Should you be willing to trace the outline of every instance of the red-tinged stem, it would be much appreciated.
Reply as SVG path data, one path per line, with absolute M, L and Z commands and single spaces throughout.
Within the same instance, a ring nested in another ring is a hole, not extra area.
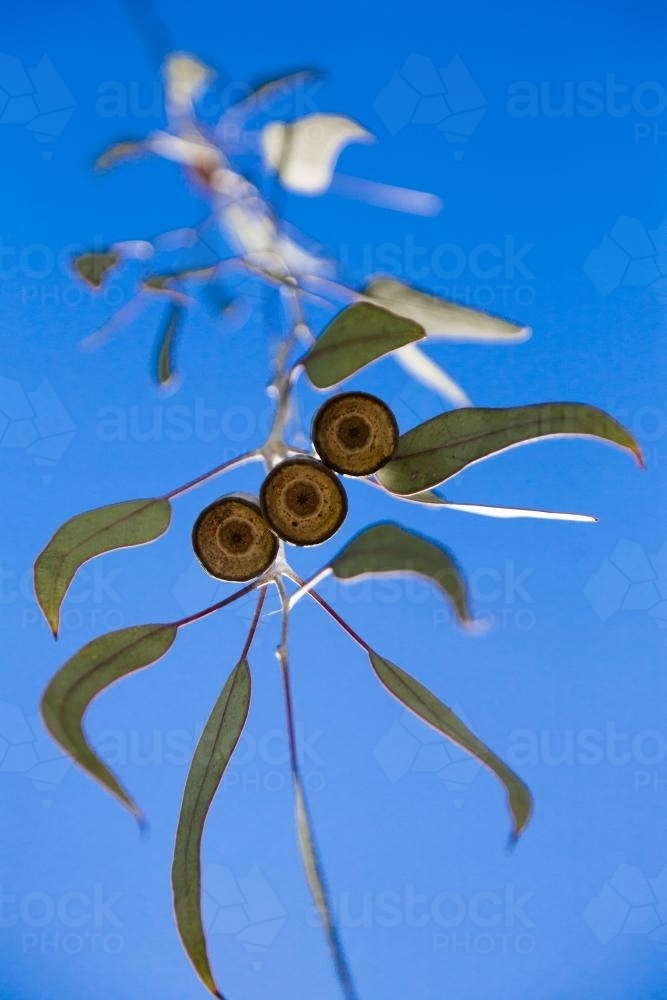
M 250 628 L 241 656 L 241 660 L 246 658 L 250 650 L 257 629 L 267 592 L 267 586 L 263 586 L 261 590 Z
M 251 461 L 261 460 L 261 454 L 256 451 L 252 451 L 227 461 L 203 474 L 184 485 L 179 487 L 164 495 L 163 499 L 170 500 L 175 498 L 194 488 L 204 482 L 235 467 Z
M 178 629 L 198 621 L 218 611 L 256 589 L 259 588 L 265 589 L 270 581 L 267 580 L 263 581 L 254 581 L 227 597 L 209 607 L 184 618 L 174 623 Z
M 367 642 L 338 614 L 332 606 L 313 589 L 307 591 L 308 596 L 321 606 L 340 627 L 363 649 L 369 654 L 373 651 Z M 306 582 L 295 574 L 290 574 L 295 583 L 301 588 L 307 586 Z

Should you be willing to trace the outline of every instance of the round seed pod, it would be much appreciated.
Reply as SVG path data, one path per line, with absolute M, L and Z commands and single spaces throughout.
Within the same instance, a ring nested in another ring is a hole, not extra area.
M 269 524 L 281 538 L 296 545 L 315 545 L 325 541 L 335 533 L 343 522 L 347 513 L 347 495 L 338 477 L 320 462 L 313 459 L 294 458 L 284 461 L 278 465 L 267 475 L 260 492 L 260 501 L 263 514 Z
M 323 404 L 315 415 L 312 428 L 312 436 L 314 447 L 324 463 L 338 472 L 354 476 L 365 476 L 377 471 L 390 460 L 396 449 L 399 434 L 396 420 L 390 408 L 380 399 L 370 394 L 359 392 L 350 392 L 337 395 Z
M 195 553 L 205 570 L 216 578 L 229 581 L 245 581 L 253 579 L 268 569 L 275 559 L 278 551 L 278 540 L 268 526 L 258 505 L 253 501 L 237 496 L 229 495 L 216 501 L 203 510 L 196 520 L 193 530 L 192 541 Z

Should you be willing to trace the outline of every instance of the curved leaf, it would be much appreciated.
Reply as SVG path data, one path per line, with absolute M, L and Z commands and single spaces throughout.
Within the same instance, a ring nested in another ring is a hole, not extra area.
M 423 328 L 413 321 L 400 318 L 386 310 L 368 303 L 359 303 L 346 308 L 334 318 L 304 357 L 302 361 L 312 384 L 321 389 L 332 387 L 380 357 L 409 343 L 422 339 L 425 335 Z
M 108 272 L 119 264 L 121 257 L 118 253 L 111 251 L 95 253 L 85 253 L 78 256 L 73 259 L 74 268 L 78 276 L 93 288 L 100 289 Z
M 97 170 L 105 170 L 115 166 L 117 164 L 144 155 L 147 151 L 146 143 L 144 139 L 128 139 L 114 143 L 103 152 L 96 160 L 94 165 Z
M 193 104 L 203 92 L 215 76 L 214 71 L 195 57 L 187 53 L 171 53 L 164 62 L 163 73 L 165 83 L 166 101 L 168 112 L 175 115 L 184 114 L 191 112 Z
M 201 867 L 200 848 L 206 817 L 225 770 L 242 733 L 249 711 L 251 692 L 251 678 L 248 662 L 244 656 L 236 666 L 225 684 L 207 722 L 195 751 L 187 778 L 176 837 L 172 873 L 172 883 L 177 927 L 185 949 L 197 973 L 208 990 L 216 996 L 220 997 L 209 962 L 201 909 Z
M 491 343 L 515 343 L 527 339 L 531 332 L 529 328 L 421 291 L 392 278 L 378 278 L 370 281 L 365 288 L 365 295 L 396 314 L 413 320 L 423 326 L 430 338 Z
M 265 165 L 278 173 L 283 184 L 289 190 L 304 194 L 315 195 L 322 194 L 329 188 L 338 158 L 344 147 L 352 141 L 373 141 L 373 135 L 351 119 L 341 115 L 325 113 L 315 113 L 297 119 L 291 123 L 273 122 L 263 128 L 261 134 L 261 148 Z
M 530 406 L 507 408 L 469 408 L 450 411 L 433 418 L 402 435 L 393 459 L 377 473 L 377 477 L 386 489 L 395 494 L 411 495 L 438 485 L 475 462 L 519 444 L 549 436 L 592 436 L 618 445 L 631 451 L 642 465 L 641 449 L 632 435 L 607 413 L 594 407 L 575 403 L 550 403 Z
M 430 578 L 438 584 L 446 598 L 452 601 L 460 622 L 466 623 L 470 621 L 465 580 L 449 552 L 438 544 L 393 523 L 380 523 L 366 529 L 353 538 L 331 563 L 332 570 L 339 579 L 351 579 L 368 574 L 397 573 L 414 573 Z
M 504 785 L 508 798 L 508 803 L 513 819 L 513 841 L 518 838 L 529 821 L 532 810 L 532 796 L 524 782 L 495 754 L 445 705 L 433 694 L 409 674 L 371 650 L 369 656 L 372 667 L 383 686 L 401 703 L 425 722 L 451 740 L 486 766 Z
M 54 634 L 57 635 L 60 609 L 63 599 L 76 572 L 84 562 L 107 551 L 147 543 L 162 535 L 168 528 L 171 516 L 171 506 L 168 500 L 162 498 L 124 502 L 96 509 L 74 517 L 61 526 L 37 558 L 34 569 L 34 585 L 38 603 Z
M 463 388 L 443 369 L 420 348 L 414 344 L 408 344 L 395 353 L 395 359 L 409 374 L 448 401 L 455 407 L 471 406 L 472 402 Z
M 158 341 L 155 368 L 155 376 L 159 386 L 166 387 L 176 376 L 174 357 L 175 342 L 184 316 L 184 308 L 179 304 L 171 303 L 166 322 Z
M 42 698 L 41 709 L 44 722 L 51 735 L 60 745 L 90 776 L 96 779 L 134 813 L 141 823 L 142 814 L 134 802 L 103 761 L 99 758 L 86 739 L 82 726 L 85 713 L 93 699 L 103 690 L 121 678 L 154 662 L 165 654 L 171 646 L 177 634 L 177 626 L 173 624 L 155 624 L 125 628 L 99 637 L 86 645 L 65 664 L 50 682 Z

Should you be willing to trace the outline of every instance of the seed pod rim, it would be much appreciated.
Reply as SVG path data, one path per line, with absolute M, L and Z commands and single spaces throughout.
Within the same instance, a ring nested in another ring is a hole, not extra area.
M 192 547 L 198 561 L 206 573 L 214 579 L 230 582 L 247 582 L 258 578 L 271 567 L 277 558 L 279 550 L 279 540 L 266 519 L 260 505 L 257 501 L 246 496 L 235 493 L 230 493 L 217 498 L 205 507 L 196 518 L 192 530 Z M 267 534 L 271 542 L 271 558 L 264 567 L 250 576 L 221 576 L 211 570 L 203 557 L 197 536 L 198 529 L 205 516 L 221 503 L 232 500 L 259 515 L 267 530 Z
M 338 393 L 323 402 L 318 409 L 312 421 L 311 434 L 313 445 L 322 463 L 332 470 L 340 474 L 359 478 L 370 475 L 378 471 L 391 461 L 397 447 L 400 434 L 398 423 L 391 407 L 381 398 L 371 393 L 351 390 L 343 393 Z M 318 446 L 318 427 L 323 413 L 330 404 L 350 397 L 354 397 L 369 400 L 376 404 L 380 404 L 383 411 L 389 418 L 392 426 L 394 441 L 394 447 L 392 453 L 378 464 L 368 467 L 365 471 L 351 472 L 322 454 Z
M 347 493 L 337 473 L 316 457 L 304 456 L 295 456 L 281 461 L 268 472 L 262 484 L 260 491 L 260 504 L 262 513 L 269 528 L 282 540 L 299 547 L 312 547 L 322 544 L 330 539 L 340 528 L 346 519 L 349 507 Z M 304 541 L 275 526 L 266 501 L 267 485 L 274 474 L 285 467 L 300 466 L 313 467 L 323 473 L 334 487 L 341 502 L 340 516 L 334 529 L 323 538 L 312 541 Z

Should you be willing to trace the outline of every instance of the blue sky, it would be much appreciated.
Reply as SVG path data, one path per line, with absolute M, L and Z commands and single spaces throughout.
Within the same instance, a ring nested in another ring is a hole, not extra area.
M 396 277 L 415 279 L 416 247 L 422 285 L 531 325 L 534 338 L 516 348 L 436 344 L 430 351 L 482 406 L 505 406 L 564 399 L 604 406 L 635 431 L 647 455 L 643 474 L 626 455 L 590 441 L 549 441 L 478 465 L 448 484 L 450 499 L 593 512 L 599 525 L 494 520 L 411 508 L 352 483 L 349 518 L 336 540 L 293 557 L 303 574 L 314 571 L 365 523 L 394 518 L 449 545 L 468 575 L 484 634 L 473 638 L 453 628 L 443 605 L 420 584 L 391 590 L 383 583 L 323 591 L 376 648 L 431 687 L 527 780 L 535 796 L 535 818 L 514 853 L 507 854 L 505 798 L 492 777 L 460 765 L 432 735 L 412 724 L 374 681 L 363 654 L 307 601 L 299 605 L 291 628 L 296 711 L 313 810 L 346 945 L 362 997 L 542 997 L 658 997 L 665 991 L 667 842 L 663 803 L 667 769 L 664 603 L 667 598 L 667 539 L 661 515 L 667 469 L 665 393 L 667 79 L 664 74 L 664 16 L 653 3 L 456 5 L 379 3 L 253 7 L 164 1 L 158 8 L 175 42 L 242 82 L 308 65 L 327 71 L 323 85 L 300 95 L 305 110 L 346 112 L 376 134 L 378 143 L 344 151 L 340 172 L 436 192 L 445 204 L 439 218 L 412 217 L 339 197 L 287 199 L 289 219 L 339 252 L 354 273 L 392 258 Z M 168 866 L 192 742 L 243 644 L 250 607 L 234 608 L 183 632 L 168 658 L 107 693 L 90 711 L 88 726 L 150 818 L 150 836 L 142 839 L 120 807 L 82 775 L 58 761 L 35 716 L 41 689 L 66 657 L 104 629 L 178 617 L 211 601 L 217 590 L 192 564 L 189 534 L 198 510 L 228 488 L 257 489 L 257 469 L 241 470 L 178 501 L 170 533 L 152 546 L 109 555 L 81 573 L 66 604 L 63 634 L 56 646 L 38 618 L 30 584 L 31 562 L 61 521 L 91 506 L 164 492 L 261 439 L 268 344 L 255 312 L 240 328 L 221 327 L 204 308 L 193 314 L 179 353 L 185 380 L 176 395 L 158 395 L 150 380 L 150 359 L 163 308 L 155 301 L 100 352 L 82 351 L 80 342 L 130 296 L 130 281 L 116 280 L 97 298 L 76 284 L 64 263 L 74 245 L 106 244 L 197 223 L 207 206 L 171 164 L 147 160 L 101 176 L 91 173 L 91 160 L 109 143 L 163 126 L 156 70 L 120 4 L 91 7 L 35 1 L 4 12 L 1 76 L 0 140 L 5 168 L 1 274 L 3 543 L 0 599 L 4 661 L 0 691 L 0 784 L 5 804 L 0 848 L 2 997 L 52 997 L 203 997 L 179 944 L 171 913 Z M 212 961 L 226 995 L 247 1000 L 272 995 L 334 1000 L 339 994 L 310 905 L 295 844 L 279 682 L 273 654 L 277 617 L 268 617 L 253 654 L 254 698 L 248 736 L 211 813 L 204 846 Z M 438 400 L 388 361 L 353 381 L 392 403 L 403 430 L 438 411 Z M 65 88 L 44 84 L 41 112 L 75 110 L 38 124 L 20 68 L 34 70 L 46 54 Z M 300 406 L 307 422 L 318 398 L 303 386 Z M 450 103 L 438 119 L 437 70 Z

